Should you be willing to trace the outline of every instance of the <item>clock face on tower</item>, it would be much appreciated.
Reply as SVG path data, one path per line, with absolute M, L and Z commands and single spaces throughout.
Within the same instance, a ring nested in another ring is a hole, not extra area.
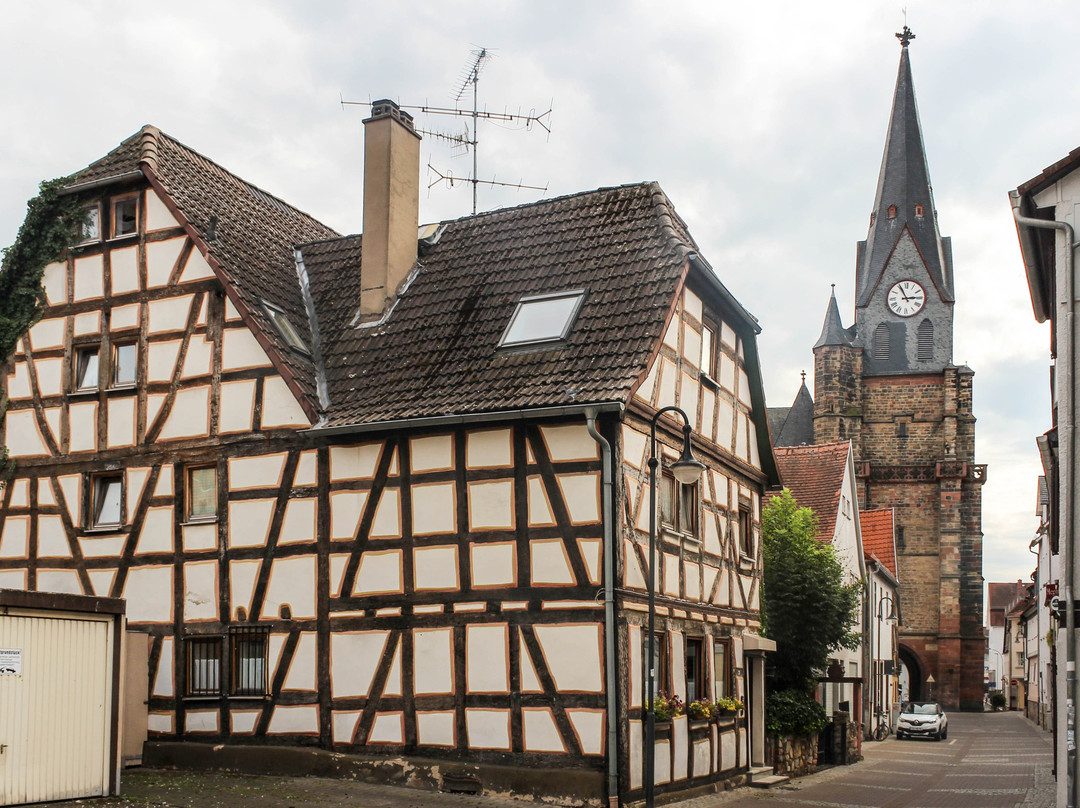
M 891 287 L 887 296 L 887 302 L 890 309 L 896 314 L 902 317 L 909 317 L 918 313 L 924 306 L 926 299 L 925 291 L 919 283 L 913 280 L 901 280 Z

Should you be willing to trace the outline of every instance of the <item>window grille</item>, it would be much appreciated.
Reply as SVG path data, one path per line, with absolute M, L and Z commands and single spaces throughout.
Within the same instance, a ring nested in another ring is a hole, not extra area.
M 222 641 L 220 637 L 197 637 L 185 639 L 186 656 L 187 684 L 186 691 L 189 696 L 210 695 L 218 695 L 220 691 L 220 672 Z
M 919 361 L 929 361 L 933 359 L 933 347 L 934 335 L 933 324 L 930 319 L 925 319 L 919 324 L 917 335 L 917 355 Z
M 880 323 L 875 330 L 873 337 L 873 358 L 876 360 L 888 360 L 890 356 L 890 335 L 888 326 L 884 323 Z
M 266 655 L 269 627 L 261 626 L 234 627 L 230 631 L 230 638 L 232 649 L 232 682 L 231 692 L 235 695 L 263 695 L 267 692 L 266 671 Z

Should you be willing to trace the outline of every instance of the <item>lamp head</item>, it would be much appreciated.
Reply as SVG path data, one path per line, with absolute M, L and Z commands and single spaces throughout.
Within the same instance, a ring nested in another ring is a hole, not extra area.
M 679 483 L 686 485 L 696 483 L 705 467 L 693 454 L 690 438 L 690 427 L 686 426 L 684 430 L 684 444 L 681 456 L 670 467 L 674 476 Z

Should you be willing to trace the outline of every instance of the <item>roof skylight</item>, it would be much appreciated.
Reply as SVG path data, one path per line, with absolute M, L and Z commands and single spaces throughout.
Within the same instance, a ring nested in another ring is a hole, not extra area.
M 523 297 L 519 302 L 499 343 L 499 347 L 515 347 L 563 341 L 567 338 L 579 311 L 585 294 L 584 289 L 551 294 Z
M 264 300 L 263 307 L 272 322 L 290 347 L 304 353 L 310 353 L 308 347 L 283 310 Z

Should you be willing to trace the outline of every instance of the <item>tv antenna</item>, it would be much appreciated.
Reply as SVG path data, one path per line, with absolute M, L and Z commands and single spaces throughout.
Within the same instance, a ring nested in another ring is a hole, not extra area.
M 534 107 L 528 114 L 503 112 L 498 113 L 480 109 L 478 103 L 478 85 L 480 74 L 493 54 L 489 48 L 480 47 L 471 52 L 472 57 L 462 72 L 461 78 L 455 88 L 453 108 L 427 105 L 412 105 L 398 104 L 401 109 L 418 111 L 422 113 L 472 119 L 472 128 L 470 132 L 467 123 L 463 133 L 455 134 L 433 130 L 415 129 L 421 134 L 444 140 L 452 145 L 472 151 L 472 176 L 463 180 L 472 186 L 472 214 L 476 215 L 478 207 L 478 185 L 482 185 L 546 191 L 548 187 L 529 184 L 478 179 L 478 125 L 481 120 L 523 125 L 527 130 L 537 125 L 550 135 L 550 120 L 552 104 L 546 112 L 537 113 Z M 452 187 L 454 183 L 462 180 L 449 171 L 443 172 L 428 163 L 428 167 L 437 177 L 428 185 L 429 189 L 443 181 Z M 472 86 L 472 109 L 461 109 L 460 102 Z M 371 106 L 372 102 L 342 101 L 341 105 L 362 105 Z

